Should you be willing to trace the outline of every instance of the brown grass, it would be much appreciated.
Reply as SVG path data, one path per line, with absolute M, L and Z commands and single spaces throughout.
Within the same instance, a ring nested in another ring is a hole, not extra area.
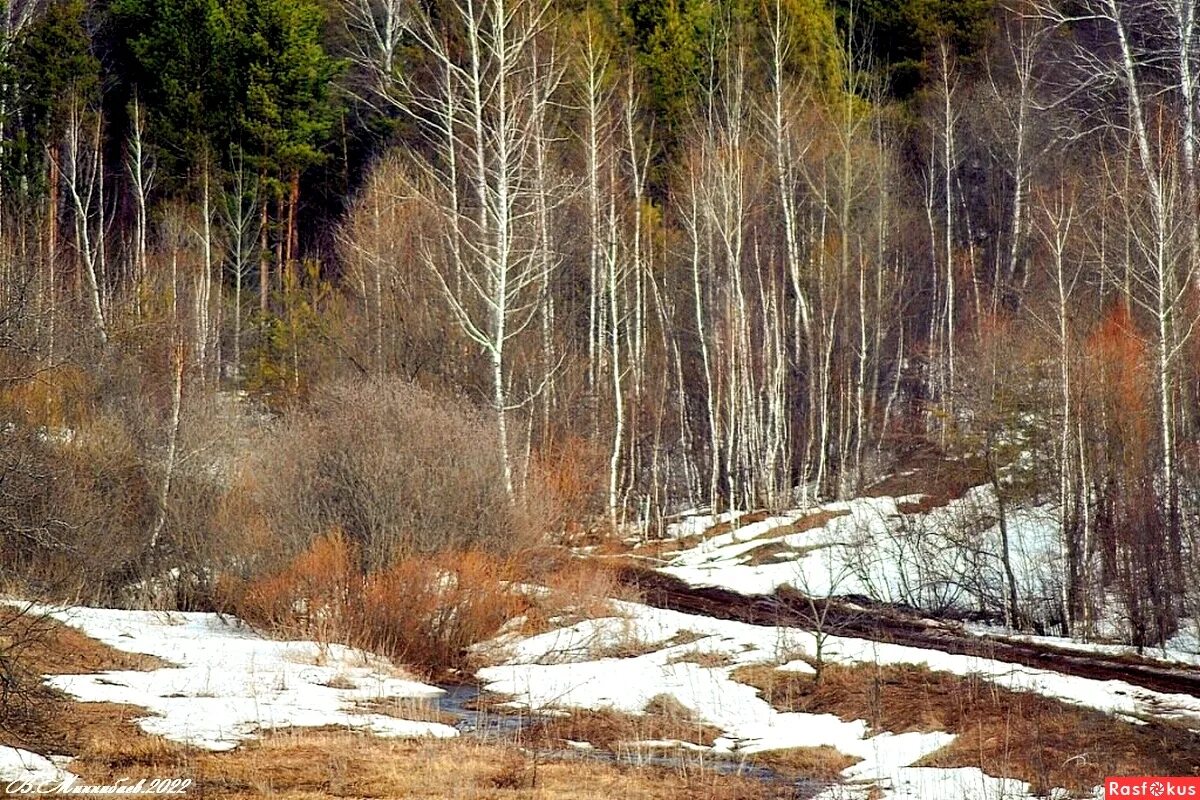
M 967 490 L 986 481 L 987 475 L 984 465 L 977 460 L 963 460 L 951 459 L 929 448 L 908 456 L 898 473 L 885 478 L 864 491 L 862 495 L 870 497 L 924 495 L 919 502 L 899 504 L 898 511 L 907 514 L 926 513 L 934 508 L 945 506 L 955 499 L 962 497 Z
M 735 679 L 758 687 L 766 700 L 781 710 L 833 714 L 845 720 L 865 719 L 875 731 L 948 731 L 959 736 L 951 745 L 925 759 L 923 766 L 977 766 L 990 775 L 1020 778 L 1031 783 L 1036 793 L 1058 786 L 1084 793 L 1112 774 L 1200 774 L 1200 737 L 1178 726 L 1159 722 L 1137 726 L 1104 714 L 1033 694 L 1005 690 L 975 676 L 961 677 L 914 666 L 826 666 L 819 685 L 810 676 L 780 671 L 771 666 L 746 667 L 735 672 Z
M 815 547 L 804 547 L 798 548 L 789 546 L 780 541 L 769 543 L 761 547 L 756 548 L 748 553 L 745 563 L 753 566 L 776 564 L 784 560 L 792 560 L 797 559 L 816 549 Z
M 618 538 L 609 539 L 595 550 L 594 554 L 601 557 L 607 557 L 631 555 L 641 559 L 646 559 L 652 561 L 664 561 L 674 554 L 697 545 L 702 539 L 698 536 L 691 537 L 652 539 L 631 544 Z
M 0 606 L 0 628 L 10 638 L 20 641 L 17 652 L 10 654 L 17 659 L 19 668 L 8 676 L 18 684 L 5 687 L 7 693 L 5 713 L 0 715 L 0 744 L 56 753 L 68 752 L 78 747 L 80 729 L 74 716 L 76 707 L 42 682 L 42 675 L 65 674 L 82 674 L 118 670 L 148 670 L 168 665 L 153 656 L 125 653 L 109 647 L 51 618 L 30 613 L 22 615 L 19 609 Z M 0 639 L 0 648 L 6 643 Z
M 754 800 L 788 796 L 782 791 L 753 780 L 719 775 L 698 769 L 637 768 L 598 762 L 574 761 L 540 761 L 515 746 L 486 744 L 468 740 L 430 741 L 387 740 L 337 729 L 289 730 L 270 733 L 229 753 L 212 753 L 181 747 L 137 732 L 119 707 L 86 711 L 76 719 L 88 729 L 71 769 L 85 781 L 96 784 L 156 777 L 191 778 L 194 782 L 187 795 L 214 798 L 282 797 L 287 798 L 352 797 L 507 800 L 521 798 L 548 800 L 599 800 L 614 797 L 693 800 Z
M 693 663 L 706 668 L 719 668 L 732 666 L 735 662 L 729 654 L 719 652 L 694 650 L 677 655 L 669 660 L 667 664 L 684 663 Z
M 619 558 L 625 556 L 651 560 L 660 562 L 681 551 L 695 547 L 703 540 L 770 518 L 773 514 L 765 510 L 742 515 L 736 522 L 727 521 L 717 524 L 698 535 L 667 539 L 651 539 L 631 545 L 621 539 L 611 538 L 600 543 L 594 554 L 602 557 Z M 818 511 L 803 517 L 791 523 L 785 523 L 765 531 L 754 539 L 764 541 L 775 539 L 820 528 L 836 517 L 847 515 L 842 511 Z M 776 553 L 802 554 L 804 550 L 797 550 L 778 543 L 769 543 L 748 553 L 751 564 L 771 563 Z M 623 563 L 634 564 L 626 558 Z
M 769 768 L 783 778 L 837 781 L 842 771 L 858 762 L 858 758 L 848 756 L 829 746 L 806 747 L 764 751 L 756 753 L 748 759 L 750 764 Z
M 736 519 L 721 522 L 714 525 L 703 532 L 702 537 L 709 538 L 732 532 L 745 526 L 765 520 L 772 516 L 770 511 L 762 510 L 739 515 Z
M 628 743 L 649 740 L 677 740 L 709 747 L 722 732 L 697 720 L 692 712 L 672 697 L 664 695 L 652 698 L 641 715 L 632 715 L 612 710 L 574 711 L 568 716 L 543 718 L 536 723 L 529 735 L 534 743 L 572 741 L 583 741 L 605 750 L 616 751 Z
M 618 577 L 617 565 L 576 557 L 568 553 L 555 560 L 546 559 L 539 563 L 538 552 L 520 555 L 523 568 L 531 581 L 548 590 L 543 594 L 529 598 L 529 605 L 524 611 L 526 618 L 523 631 L 530 634 L 542 632 L 583 620 L 611 616 L 614 612 L 610 600 L 623 600 L 636 602 L 641 599 L 636 590 L 621 583 Z
M 822 528 L 834 519 L 849 514 L 843 511 L 820 511 L 801 518 L 795 522 L 771 530 L 759 538 L 766 538 L 774 540 L 754 549 L 747 554 L 747 563 L 753 565 L 774 564 L 785 558 L 798 558 L 813 550 L 813 546 L 794 547 L 786 544 L 781 540 L 785 537 Z
M 354 711 L 358 713 L 383 715 L 411 721 L 434 722 L 452 726 L 458 721 L 454 715 L 441 711 L 434 700 L 419 698 L 386 698 L 361 701 L 354 704 Z
M 504 800 L 609 800 L 614 797 L 654 800 L 760 800 L 790 796 L 788 788 L 684 765 L 670 769 L 627 766 L 601 762 L 540 760 L 514 745 L 488 744 L 465 739 L 445 741 L 408 741 L 381 739 L 341 729 L 300 729 L 271 732 L 228 753 L 202 752 L 142 733 L 133 722 L 147 713 L 138 707 L 60 700 L 35 746 L 25 739 L 15 743 L 41 752 L 76 756 L 69 769 L 88 783 L 134 782 L 142 778 L 188 778 L 194 781 L 186 796 L 232 799 L 268 796 L 286 798 L 353 797 Z M 51 634 L 41 651 L 38 667 L 73 663 L 79 670 L 132 667 L 126 656 L 50 621 Z M 635 718 L 630 727 L 611 722 L 610 730 L 636 733 L 642 738 L 685 738 L 715 734 L 691 722 L 685 709 L 667 699 L 651 703 L 649 722 Z M 437 710 L 419 701 L 399 701 L 393 710 L 408 718 L 439 718 Z M 372 706 L 371 710 L 388 713 L 390 708 Z
M 22 661 L 29 670 L 41 674 L 85 674 L 110 670 L 150 670 L 170 665 L 154 656 L 119 651 L 85 635 L 77 630 L 47 617 L 32 614 L 22 615 L 18 607 L 0 606 L 0 630 L 8 630 L 10 626 L 30 627 L 32 635 L 22 650 Z
M 524 734 L 531 745 L 539 749 L 559 749 L 568 741 L 585 742 L 608 752 L 627 753 L 640 742 L 654 740 L 684 742 L 708 747 L 723 733 L 718 729 L 698 721 L 693 713 L 670 695 L 659 695 L 649 702 L 641 715 L 633 715 L 609 710 L 587 711 L 572 711 L 569 716 L 542 718 Z M 857 762 L 857 758 L 847 756 L 830 747 L 771 750 L 743 757 L 747 766 L 767 768 L 783 779 L 837 780 L 841 771 Z M 690 756 L 685 752 L 679 756 L 685 763 Z

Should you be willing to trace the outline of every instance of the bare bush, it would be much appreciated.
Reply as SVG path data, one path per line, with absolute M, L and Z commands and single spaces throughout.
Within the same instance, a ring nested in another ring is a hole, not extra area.
M 360 640 L 365 646 L 390 654 L 409 664 L 430 669 L 463 667 L 468 656 L 468 648 L 495 635 L 504 623 L 524 613 L 531 602 L 513 578 L 517 575 L 516 563 L 485 553 L 474 551 L 408 558 L 369 578 L 363 591 Z
M 493 432 L 478 414 L 407 382 L 391 381 L 357 385 L 342 384 L 317 391 L 309 408 L 286 419 L 252 460 L 247 479 L 257 506 L 288 556 L 301 552 L 314 538 L 331 530 L 341 530 L 358 551 L 368 572 L 387 568 L 406 556 L 449 550 L 479 549 L 508 553 L 529 542 L 537 526 L 505 495 L 502 463 L 488 443 Z
M 25 585 L 39 593 L 105 599 L 135 572 L 144 548 L 138 537 L 151 513 L 149 485 L 138 454 L 119 421 L 105 417 L 95 419 L 86 431 L 57 431 L 11 423 L 3 432 L 0 450 L 0 554 L 9 577 L 19 576 Z
M 44 643 L 48 629 L 46 617 L 27 604 L 23 606 L 0 606 L 0 737 L 20 741 L 27 739 L 30 734 L 44 730 L 47 713 L 53 711 L 55 696 L 44 686 L 41 675 L 32 667 L 30 652 Z

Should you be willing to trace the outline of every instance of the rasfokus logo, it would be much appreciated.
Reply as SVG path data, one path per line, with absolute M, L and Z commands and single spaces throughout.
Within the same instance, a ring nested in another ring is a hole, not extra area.
M 1137 776 L 1139 777 L 1107 777 L 1104 782 L 1104 797 L 1108 800 L 1115 798 L 1194 798 L 1200 799 L 1200 777 Z

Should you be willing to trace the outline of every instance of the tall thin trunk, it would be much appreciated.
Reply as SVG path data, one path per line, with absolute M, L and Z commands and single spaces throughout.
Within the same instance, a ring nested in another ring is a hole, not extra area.
M 153 552 L 158 544 L 166 522 L 169 497 L 176 465 L 178 437 L 180 426 L 184 365 L 184 346 L 178 343 L 173 350 L 172 369 L 172 401 L 167 438 L 167 451 L 164 462 L 162 478 L 159 487 L 155 517 L 148 544 L 148 549 Z

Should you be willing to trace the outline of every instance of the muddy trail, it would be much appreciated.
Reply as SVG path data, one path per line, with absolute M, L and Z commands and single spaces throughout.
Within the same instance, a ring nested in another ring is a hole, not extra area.
M 639 591 L 646 604 L 665 609 L 761 625 L 788 626 L 812 630 L 818 628 L 817 617 L 824 616 L 821 629 L 831 635 L 854 637 L 997 660 L 1089 679 L 1118 680 L 1156 692 L 1185 694 L 1200 697 L 1200 668 L 1169 665 L 1134 656 L 1087 653 L 1003 638 L 970 634 L 952 622 L 939 622 L 922 618 L 913 611 L 860 599 L 832 599 L 827 611 L 822 600 L 813 601 L 799 592 L 783 589 L 772 595 L 749 596 L 717 587 L 693 587 L 674 577 L 637 566 L 625 566 L 618 573 L 620 582 Z

